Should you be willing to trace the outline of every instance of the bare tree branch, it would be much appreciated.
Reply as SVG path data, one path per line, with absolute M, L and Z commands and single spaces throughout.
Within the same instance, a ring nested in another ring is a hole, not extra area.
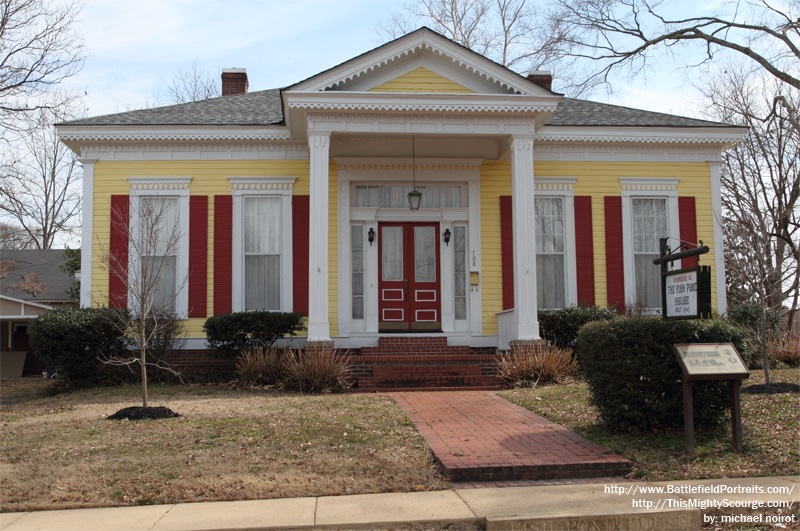
M 211 72 L 205 71 L 198 68 L 197 59 L 195 59 L 187 70 L 178 69 L 174 74 L 167 89 L 167 98 L 170 104 L 178 104 L 204 100 L 215 97 L 221 96 L 221 82 L 218 76 L 215 77 Z

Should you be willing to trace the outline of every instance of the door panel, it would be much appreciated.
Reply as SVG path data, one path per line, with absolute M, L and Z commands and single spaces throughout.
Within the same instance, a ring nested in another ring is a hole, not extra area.
M 440 251 L 438 238 L 439 228 L 438 223 L 380 223 L 379 228 L 380 261 L 379 266 L 379 331 L 387 332 L 441 331 L 440 288 L 439 270 L 440 266 Z

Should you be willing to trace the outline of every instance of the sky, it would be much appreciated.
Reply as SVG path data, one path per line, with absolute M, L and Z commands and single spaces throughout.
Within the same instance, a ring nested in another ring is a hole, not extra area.
M 378 22 L 401 10 L 405 0 L 171 0 L 86 0 L 81 12 L 79 32 L 83 35 L 89 54 L 83 70 L 66 84 L 85 93 L 86 116 L 95 116 L 168 103 L 164 94 L 175 72 L 190 69 L 194 60 L 199 68 L 218 76 L 222 68 L 246 68 L 251 91 L 288 86 L 379 46 L 381 41 L 376 30 Z M 591 99 L 632 107 L 686 115 L 690 113 L 687 103 L 695 98 L 692 88 L 679 82 L 685 77 L 668 70 L 662 73 L 656 72 L 645 81 L 617 83 L 614 95 L 598 94 Z

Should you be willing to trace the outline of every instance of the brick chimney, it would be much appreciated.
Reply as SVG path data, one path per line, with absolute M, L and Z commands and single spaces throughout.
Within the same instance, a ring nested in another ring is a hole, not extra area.
M 534 83 L 548 90 L 552 90 L 552 72 L 550 71 L 533 70 L 528 73 L 527 78 Z
M 222 70 L 222 96 L 224 96 L 247 93 L 249 85 L 246 69 L 242 68 L 228 68 Z

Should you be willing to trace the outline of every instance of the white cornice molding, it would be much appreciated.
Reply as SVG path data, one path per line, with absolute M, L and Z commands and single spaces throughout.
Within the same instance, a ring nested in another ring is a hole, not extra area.
M 178 177 L 171 176 L 167 177 L 133 177 L 127 178 L 133 191 L 155 190 L 180 191 L 189 190 L 192 177 Z
M 676 143 L 718 145 L 722 149 L 732 146 L 741 141 L 744 135 L 744 130 L 740 128 L 729 127 L 637 127 L 563 126 L 551 126 L 545 125 L 538 130 L 536 140 L 540 142 L 594 142 L 599 143 L 610 142 L 649 143 Z
M 422 53 L 429 53 L 455 65 L 478 77 L 488 80 L 506 90 L 522 94 L 550 94 L 548 92 L 509 70 L 442 37 L 427 29 L 422 29 L 353 59 L 289 88 L 288 92 L 297 91 L 325 91 L 340 86 L 369 74 L 380 68 Z
M 275 177 L 253 176 L 233 176 L 228 178 L 233 190 L 238 192 L 249 191 L 291 191 L 296 180 L 296 177 Z
M 566 191 L 571 192 L 577 179 L 578 178 L 566 177 L 544 177 L 534 176 L 534 184 L 536 192 L 553 191 Z
M 677 188 L 680 178 L 624 178 L 620 177 L 619 180 L 622 190 L 623 195 L 634 193 L 665 192 L 677 193 Z
M 422 112 L 455 113 L 509 114 L 533 115 L 539 113 L 555 113 L 560 97 L 554 96 L 463 94 L 392 93 L 350 92 L 297 92 L 286 94 L 288 109 L 302 109 L 312 111 L 361 112 Z
M 355 172 L 394 171 L 412 171 L 412 159 L 408 158 L 348 158 L 335 158 L 339 171 Z M 448 173 L 479 172 L 483 159 L 415 159 L 413 163 L 417 171 Z

